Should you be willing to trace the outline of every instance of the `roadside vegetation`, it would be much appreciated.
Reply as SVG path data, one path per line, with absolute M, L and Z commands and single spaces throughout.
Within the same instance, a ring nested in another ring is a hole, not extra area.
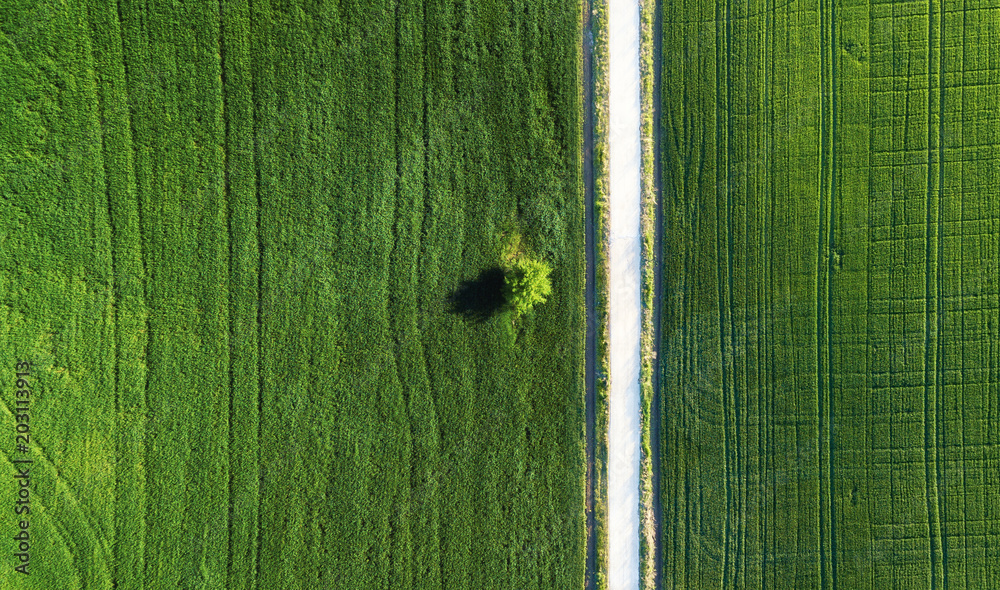
M 609 326 L 608 311 L 610 222 L 609 217 L 609 184 L 610 180 L 609 157 L 609 90 L 608 0 L 591 0 L 591 32 L 593 36 L 594 130 L 593 165 L 595 200 L 596 276 L 597 360 L 594 470 L 595 470 L 594 498 L 597 555 L 596 590 L 608 590 L 608 474 L 609 354 Z
M 642 0 L 640 4 L 640 71 L 641 139 L 641 217 L 642 249 L 641 292 L 642 308 L 640 354 L 640 425 L 641 429 L 640 484 L 640 589 L 655 590 L 656 533 L 655 502 L 653 495 L 653 462 L 659 460 L 652 454 L 651 435 L 652 421 L 659 418 L 652 415 L 654 388 L 654 373 L 659 367 L 654 348 L 655 288 L 657 259 L 655 238 L 657 218 L 658 196 L 655 184 L 655 154 L 657 137 L 654 131 L 654 49 L 653 28 L 656 11 L 660 9 L 660 3 L 655 0 Z
M 30 358 L 38 374 L 32 420 L 39 503 L 31 524 L 40 552 L 39 566 L 18 588 L 218 589 L 409 588 L 578 588 L 583 586 L 585 549 L 583 435 L 583 217 L 580 161 L 579 4 L 552 0 L 429 2 L 280 3 L 231 0 L 161 4 L 90 0 L 54 5 L 15 1 L 0 8 L 4 63 L 0 220 L 0 375 L 11 384 L 16 358 Z M 533 255 L 551 266 L 550 289 L 532 290 L 534 306 L 515 326 L 492 308 L 502 290 L 503 232 L 519 226 Z M 3 413 L 0 426 L 13 434 L 13 416 Z M 14 530 L 13 513 L 6 511 L 0 527 Z

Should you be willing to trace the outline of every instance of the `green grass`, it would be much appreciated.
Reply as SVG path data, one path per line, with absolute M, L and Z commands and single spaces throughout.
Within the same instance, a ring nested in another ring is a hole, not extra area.
M 578 588 L 584 569 L 583 356 L 583 249 L 578 70 L 580 6 L 561 2 L 421 2 L 329 4 L 206 2 L 171 5 L 91 0 L 66 6 L 9 1 L 0 12 L 3 126 L 0 130 L 0 368 L 6 392 L 0 427 L 13 435 L 12 397 L 16 358 L 32 359 L 33 559 L 30 579 L 0 572 L 1 588 Z M 448 301 L 461 285 L 500 263 L 503 233 L 516 230 L 555 268 L 551 300 L 515 325 L 507 313 L 469 322 Z M 15 457 L 12 438 L 0 448 L 7 462 Z M 13 531 L 13 514 L 5 509 L 0 528 Z
M 685 588 L 994 588 L 1000 571 L 997 468 L 1000 463 L 997 399 L 1000 213 L 996 163 L 1000 157 L 998 42 L 1000 9 L 990 4 L 949 2 L 785 4 L 689 1 L 664 5 L 664 79 L 665 289 L 663 336 L 663 439 L 664 585 Z

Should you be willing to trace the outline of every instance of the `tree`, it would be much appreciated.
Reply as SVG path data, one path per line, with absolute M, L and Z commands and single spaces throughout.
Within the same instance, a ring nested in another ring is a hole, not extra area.
M 552 291 L 551 277 L 552 268 L 544 261 L 527 258 L 515 261 L 513 268 L 509 270 L 504 279 L 506 300 L 513 308 L 517 317 L 527 314 L 537 304 L 544 303 Z

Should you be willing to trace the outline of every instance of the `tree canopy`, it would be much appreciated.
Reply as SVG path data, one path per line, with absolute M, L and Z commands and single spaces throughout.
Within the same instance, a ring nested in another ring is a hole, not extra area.
M 547 298 L 552 292 L 551 275 L 552 269 L 550 265 L 544 261 L 527 258 L 523 258 L 516 261 L 505 277 L 505 297 L 513 309 L 517 317 L 529 313 L 535 305 L 546 302 Z

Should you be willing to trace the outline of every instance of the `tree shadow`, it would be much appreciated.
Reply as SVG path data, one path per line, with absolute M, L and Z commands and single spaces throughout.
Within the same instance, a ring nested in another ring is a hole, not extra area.
M 457 288 L 448 298 L 449 308 L 451 312 L 462 316 L 467 322 L 482 323 L 502 311 L 505 301 L 503 292 L 504 288 L 504 272 L 498 267 L 482 270 L 476 279 L 464 281 Z

